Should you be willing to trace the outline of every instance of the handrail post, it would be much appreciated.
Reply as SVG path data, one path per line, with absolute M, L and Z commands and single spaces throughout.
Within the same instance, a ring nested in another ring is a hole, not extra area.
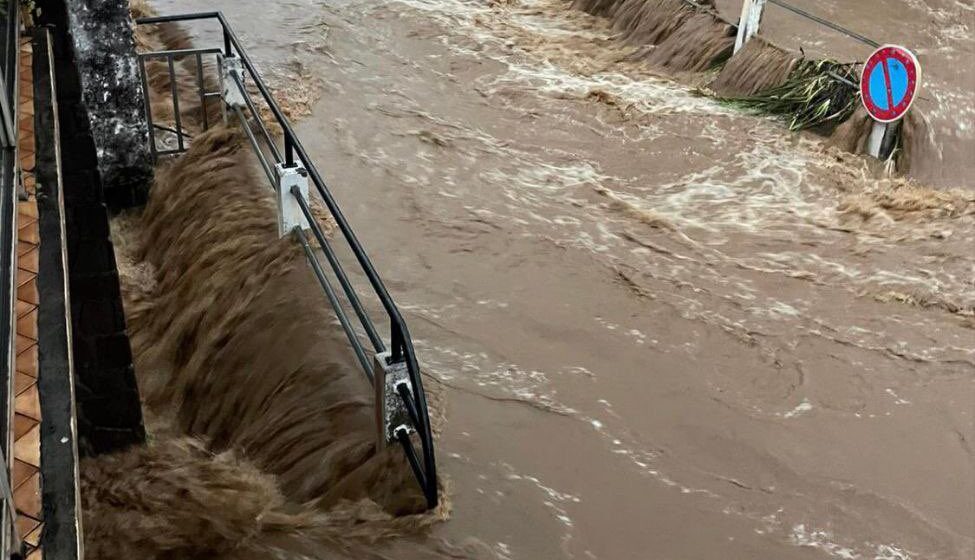
M 403 361 L 403 347 L 405 342 L 401 328 L 394 318 L 391 325 L 391 341 L 390 339 L 391 357 L 392 361 L 397 362 Z
M 285 167 L 292 167 L 295 165 L 294 158 L 294 147 L 289 133 L 285 130 L 284 137 L 285 159 Z
M 229 58 L 233 56 L 231 42 L 231 38 L 228 29 L 224 26 L 222 26 L 222 30 L 224 46 L 224 56 Z

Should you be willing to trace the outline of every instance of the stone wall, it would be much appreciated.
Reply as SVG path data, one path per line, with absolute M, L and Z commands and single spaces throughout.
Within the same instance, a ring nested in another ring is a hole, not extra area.
M 98 171 L 106 205 L 113 211 L 145 204 L 152 175 L 152 164 L 148 142 L 148 131 L 140 73 L 132 32 L 132 23 L 127 0 L 39 0 L 42 23 L 50 23 L 66 31 L 70 49 L 79 75 L 83 106 L 96 150 Z

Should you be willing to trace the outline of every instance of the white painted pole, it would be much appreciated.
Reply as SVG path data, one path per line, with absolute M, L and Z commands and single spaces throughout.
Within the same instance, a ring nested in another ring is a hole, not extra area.
M 738 26 L 738 31 L 734 51 L 736 53 L 746 44 L 751 37 L 758 33 L 765 5 L 768 0 L 744 0 L 741 15 Z
M 888 129 L 889 125 L 890 124 L 874 121 L 867 145 L 867 153 L 874 158 L 881 159 L 881 152 Z

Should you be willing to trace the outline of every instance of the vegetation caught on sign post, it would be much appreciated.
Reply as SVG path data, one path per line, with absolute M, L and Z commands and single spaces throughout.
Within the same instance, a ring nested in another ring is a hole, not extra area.
M 723 98 L 729 103 L 750 110 L 781 116 L 789 120 L 789 128 L 794 131 L 809 129 L 830 130 L 848 118 L 856 110 L 859 97 L 855 88 L 850 86 L 858 81 L 856 63 L 842 63 L 831 60 L 812 60 L 804 59 L 797 62 L 786 81 L 780 85 L 757 93 L 751 96 Z

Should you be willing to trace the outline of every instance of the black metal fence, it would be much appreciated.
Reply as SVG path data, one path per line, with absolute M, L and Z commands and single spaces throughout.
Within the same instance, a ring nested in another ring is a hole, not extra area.
M 388 365 L 405 365 L 409 384 L 399 384 L 395 388 L 411 425 L 393 426 L 393 436 L 401 446 L 424 494 L 429 508 L 435 507 L 438 500 L 436 465 L 430 421 L 419 366 L 407 325 L 379 275 L 337 203 L 325 181 L 222 13 L 207 12 L 169 16 L 151 17 L 136 20 L 138 25 L 147 25 L 206 20 L 219 22 L 223 43 L 222 47 L 142 53 L 144 83 L 148 89 L 148 78 L 145 74 L 145 61 L 155 58 L 165 59 L 170 73 L 175 128 L 153 123 L 151 109 L 147 109 L 153 136 L 151 140 L 155 156 L 173 155 L 185 151 L 193 138 L 182 127 L 174 69 L 175 61 L 187 57 L 195 58 L 203 129 L 209 126 L 206 115 L 209 99 L 221 97 L 222 92 L 206 91 L 202 57 L 217 54 L 223 64 L 239 60 L 241 73 L 230 73 L 229 78 L 243 95 L 244 105 L 224 105 L 225 111 L 239 120 L 272 187 L 278 186 L 275 166 L 283 164 L 284 168 L 303 168 L 338 228 L 339 236 L 327 237 L 312 214 L 309 202 L 296 187 L 291 189 L 311 230 L 318 249 L 326 258 L 326 268 L 302 229 L 295 226 L 293 234 L 302 247 L 345 332 L 366 377 L 372 382 L 374 366 L 366 346 L 371 347 L 377 357 L 388 354 Z M 334 243 L 344 244 L 351 253 L 386 315 L 390 328 L 389 349 L 368 314 L 335 249 Z M 262 104 L 283 132 L 283 150 L 279 148 L 264 123 L 258 104 Z M 156 131 L 167 131 L 176 145 L 159 148 L 156 141 Z M 345 310 L 340 293 L 353 312 L 358 325 L 357 329 Z M 256 90 L 257 104 L 243 83 L 248 78 Z M 415 431 L 420 444 L 419 453 L 415 448 L 410 431 Z M 341 291 L 336 290 L 326 270 L 338 281 Z
M 182 122 L 183 116 L 180 107 L 180 98 L 176 80 L 172 79 L 175 74 L 176 63 L 190 57 L 195 60 L 197 87 L 201 110 L 200 121 L 204 130 L 210 127 L 207 110 L 209 102 L 218 103 L 221 95 L 220 91 L 207 91 L 204 71 L 208 57 L 214 57 L 223 53 L 221 48 L 209 48 L 207 49 L 190 49 L 170 50 L 139 53 L 141 76 L 144 91 L 149 92 L 149 80 L 146 68 L 147 62 L 156 59 L 164 60 L 170 76 L 170 93 L 174 111 L 174 128 L 156 122 L 152 113 L 151 103 L 146 99 L 147 120 L 150 124 L 149 130 L 150 138 L 150 149 L 154 159 L 163 156 L 176 155 L 185 151 L 192 136 L 185 129 Z M 168 138 L 176 142 L 175 148 L 164 143 L 160 148 L 159 132 L 168 133 Z

